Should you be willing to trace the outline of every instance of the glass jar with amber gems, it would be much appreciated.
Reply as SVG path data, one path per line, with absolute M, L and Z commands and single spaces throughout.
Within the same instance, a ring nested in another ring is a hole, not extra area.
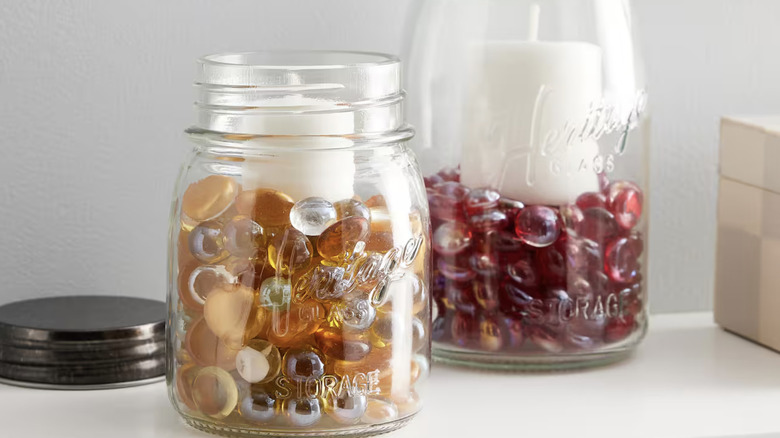
M 430 317 L 428 280 L 430 231 L 424 183 L 407 143 L 414 133 L 404 121 L 399 60 L 382 54 L 342 52 L 258 52 L 214 55 L 198 60 L 198 123 L 187 131 L 195 146 L 181 172 L 174 197 L 170 238 L 168 385 L 171 402 L 188 424 L 208 432 L 240 436 L 363 436 L 386 432 L 404 425 L 419 411 L 430 362 Z

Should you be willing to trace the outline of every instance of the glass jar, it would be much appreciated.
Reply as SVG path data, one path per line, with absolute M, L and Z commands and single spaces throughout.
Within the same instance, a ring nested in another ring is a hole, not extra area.
M 404 425 L 419 410 L 430 359 L 430 318 L 428 280 L 430 226 L 422 177 L 407 143 L 414 133 L 404 120 L 399 60 L 382 54 L 341 52 L 258 52 L 208 56 L 198 61 L 197 125 L 186 131 L 195 145 L 181 172 L 174 196 L 170 235 L 168 361 L 167 382 L 172 403 L 188 424 L 202 430 L 226 435 L 309 436 L 362 436 L 386 432 Z
M 647 94 L 628 0 L 421 0 L 413 10 L 406 55 L 410 121 L 417 127 L 416 147 L 425 179 L 433 227 L 432 295 L 434 299 L 433 354 L 436 360 L 479 367 L 510 369 L 544 369 L 589 366 L 620 360 L 636 347 L 646 331 L 648 141 Z

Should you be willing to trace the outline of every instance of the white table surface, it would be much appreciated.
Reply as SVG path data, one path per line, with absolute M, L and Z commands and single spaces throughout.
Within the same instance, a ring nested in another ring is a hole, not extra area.
M 721 330 L 715 326 L 709 313 L 654 316 L 650 333 L 633 358 L 617 365 L 587 371 L 541 374 L 488 373 L 440 366 L 434 366 L 423 412 L 406 428 L 385 436 L 389 438 L 452 437 L 621 437 L 705 437 L 780 436 L 780 355 Z M 184 426 L 170 407 L 163 382 L 141 387 L 112 390 L 75 392 L 36 390 L 0 385 L 0 438 L 181 438 L 210 436 Z

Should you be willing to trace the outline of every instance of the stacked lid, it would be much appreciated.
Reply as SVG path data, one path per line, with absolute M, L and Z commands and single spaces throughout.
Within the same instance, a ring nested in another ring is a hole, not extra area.
M 9 383 L 25 386 L 68 389 L 91 389 L 142 384 L 157 379 L 165 373 L 165 321 L 167 312 L 165 302 L 126 297 L 94 296 L 69 296 L 27 300 L 0 306 L 0 378 Z

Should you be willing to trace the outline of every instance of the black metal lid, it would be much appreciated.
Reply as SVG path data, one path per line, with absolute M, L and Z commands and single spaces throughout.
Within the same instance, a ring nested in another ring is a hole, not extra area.
M 165 322 L 167 311 L 165 302 L 126 297 L 96 296 L 71 296 L 27 300 L 0 306 L 0 378 L 8 383 L 27 386 L 67 389 L 89 389 L 136 385 L 159 379 L 165 372 Z

